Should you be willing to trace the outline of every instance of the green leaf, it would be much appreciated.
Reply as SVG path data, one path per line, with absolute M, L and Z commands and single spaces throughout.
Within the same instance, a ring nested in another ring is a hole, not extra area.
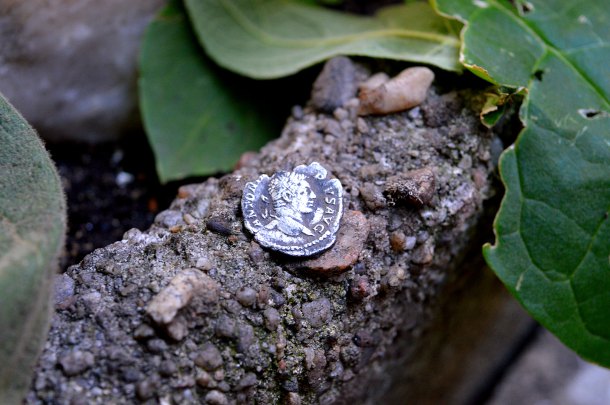
M 63 245 L 65 229 L 65 202 L 59 177 L 42 143 L 34 131 L 11 105 L 0 94 L 0 343 L 0 404 L 15 404 L 20 403 L 30 383 L 32 370 L 46 337 L 51 306 L 50 299 L 53 288 L 53 276 L 57 266 L 57 257 Z
M 295 1 L 279 0 L 186 0 L 187 8 L 200 41 L 208 53 L 219 65 L 246 76 L 263 79 L 285 76 L 337 55 L 356 55 L 432 64 L 444 69 L 457 71 L 461 69 L 457 59 L 459 43 L 455 24 L 436 15 L 428 4 L 420 2 L 384 8 L 374 17 L 357 16 L 330 10 Z
M 534 317 L 584 358 L 610 367 L 610 221 L 608 217 L 610 209 L 610 78 L 606 65 L 610 57 L 610 8 L 598 1 L 561 2 L 557 0 L 531 1 L 532 9 L 522 5 L 518 10 L 503 0 L 473 2 L 481 6 L 473 8 L 471 0 L 437 0 L 437 7 L 443 12 L 457 13 L 468 22 L 463 35 L 462 59 L 465 65 L 492 78 L 494 82 L 516 87 L 527 86 L 529 94 L 521 108 L 520 115 L 525 127 L 514 145 L 503 154 L 499 167 L 507 192 L 495 222 L 496 245 L 483 248 L 487 261 L 508 288 Z
M 257 150 L 278 133 L 279 129 L 272 117 L 268 100 L 269 93 L 261 95 L 262 90 L 253 86 L 244 79 L 221 72 L 206 59 L 189 27 L 187 18 L 177 2 L 172 2 L 151 24 L 146 32 L 140 57 L 141 76 L 139 83 L 141 109 L 147 134 L 156 157 L 158 175 L 163 182 L 195 175 L 206 175 L 231 169 L 243 152 Z

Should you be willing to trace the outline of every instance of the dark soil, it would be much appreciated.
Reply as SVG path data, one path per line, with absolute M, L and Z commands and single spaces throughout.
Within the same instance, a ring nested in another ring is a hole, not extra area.
M 173 199 L 180 184 L 202 181 L 203 178 L 193 179 L 161 185 L 156 174 L 153 152 L 150 148 L 144 134 L 134 134 L 119 141 L 93 145 L 65 143 L 47 144 L 48 148 L 60 174 L 66 194 L 68 210 L 68 230 L 65 249 L 60 261 L 60 268 L 63 272 L 68 266 L 80 262 L 84 256 L 96 249 L 121 239 L 124 233 L 131 228 L 146 229 L 151 225 L 157 213 L 168 206 Z

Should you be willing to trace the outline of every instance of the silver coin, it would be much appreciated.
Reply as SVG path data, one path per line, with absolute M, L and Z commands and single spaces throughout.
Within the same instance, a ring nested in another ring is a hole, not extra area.
M 244 190 L 241 204 L 246 228 L 253 234 L 255 239 L 263 246 L 293 256 L 309 256 L 320 252 L 330 247 L 335 242 L 336 236 L 343 210 L 342 198 L 343 192 L 339 179 L 327 179 L 327 171 L 317 161 L 307 165 L 299 165 L 292 172 L 281 171 L 270 176 L 262 175 L 256 181 L 247 183 Z

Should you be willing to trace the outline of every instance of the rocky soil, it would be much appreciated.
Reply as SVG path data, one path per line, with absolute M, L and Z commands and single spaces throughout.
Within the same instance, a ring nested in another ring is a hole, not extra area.
M 484 202 L 494 194 L 492 179 L 500 143 L 496 135 L 479 124 L 478 111 L 484 99 L 475 92 L 434 87 L 423 105 L 401 113 L 383 116 L 358 117 L 358 101 L 352 98 L 331 113 L 319 113 L 311 106 L 295 107 L 280 139 L 263 148 L 259 154 L 244 154 L 238 169 L 230 175 L 181 188 L 169 209 L 160 213 L 149 231 L 129 230 L 120 241 L 97 250 L 59 277 L 56 298 L 56 315 L 26 403 L 104 404 L 109 403 L 286 403 L 291 404 L 376 403 L 406 390 L 414 400 L 425 398 L 429 390 L 458 383 L 460 364 L 435 364 L 443 351 L 460 351 L 445 334 L 452 323 L 438 318 L 464 311 L 461 304 L 475 286 L 495 285 L 478 264 L 471 268 L 461 264 L 469 251 L 480 252 L 479 226 L 485 213 Z M 244 184 L 266 174 L 316 160 L 344 184 L 344 225 L 334 248 L 312 261 L 295 261 L 261 248 L 243 228 L 239 204 Z M 492 302 L 468 328 L 482 336 L 494 314 Z M 484 304 L 486 295 L 476 291 L 472 296 Z M 434 365 L 436 377 L 422 381 Z M 495 291 L 493 286 L 480 291 Z

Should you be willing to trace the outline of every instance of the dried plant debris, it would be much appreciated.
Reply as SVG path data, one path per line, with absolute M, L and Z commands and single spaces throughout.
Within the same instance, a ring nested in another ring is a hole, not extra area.
M 483 202 L 492 192 L 489 179 L 494 168 L 490 156 L 493 133 L 479 124 L 477 109 L 484 99 L 466 90 L 440 96 L 433 87 L 421 106 L 398 114 L 358 117 L 358 100 L 353 98 L 327 115 L 309 106 L 295 108 L 281 136 L 230 175 L 180 189 L 177 199 L 148 231 L 127 231 L 123 240 L 95 251 L 61 276 L 62 287 L 48 341 L 26 402 L 103 404 L 143 402 L 188 404 L 287 403 L 295 404 L 374 403 L 389 390 L 399 374 L 409 373 L 416 343 L 428 325 L 443 281 L 455 272 L 457 255 L 472 243 L 471 234 L 481 215 Z M 260 176 L 318 161 L 342 182 L 346 224 L 339 230 L 337 243 L 321 256 L 310 260 L 292 259 L 261 248 L 243 226 L 239 201 L 244 185 Z M 431 128 L 425 124 L 438 110 L 448 115 Z M 415 205 L 390 204 L 404 197 Z M 421 171 L 428 167 L 434 176 Z

